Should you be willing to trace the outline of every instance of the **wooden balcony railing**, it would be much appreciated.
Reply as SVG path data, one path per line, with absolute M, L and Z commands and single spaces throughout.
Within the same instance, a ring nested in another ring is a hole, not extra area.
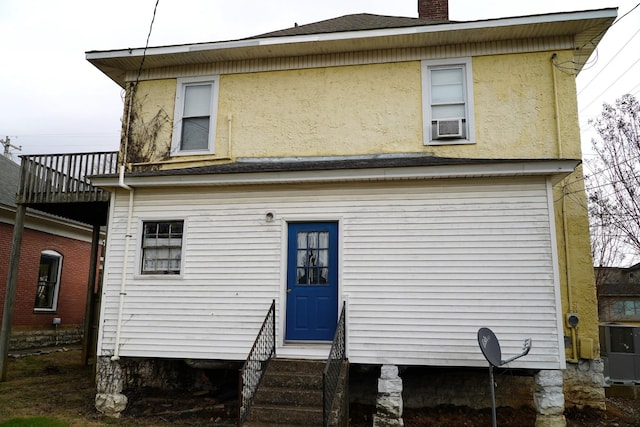
M 101 189 L 92 186 L 88 177 L 92 175 L 117 174 L 117 152 L 94 152 L 90 153 L 32 155 L 21 156 L 21 177 L 16 202 L 29 205 L 57 203 L 90 202 L 105 202 L 109 200 L 109 194 Z

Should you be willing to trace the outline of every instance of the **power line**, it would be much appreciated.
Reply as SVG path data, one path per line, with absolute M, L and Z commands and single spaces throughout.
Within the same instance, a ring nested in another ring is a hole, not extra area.
M 618 55 L 633 39 L 639 32 L 640 34 L 640 28 L 639 28 L 616 53 L 600 70 L 596 75 L 591 78 L 578 93 L 578 95 L 584 91 L 611 63 Z
M 589 44 L 591 44 L 599 37 L 615 25 L 619 23 L 619 22 L 640 6 L 640 3 L 639 3 L 635 5 L 635 6 L 622 16 L 614 21 L 609 27 L 602 30 L 588 41 L 578 48 L 577 47 L 577 51 L 582 49 Z
M 577 74 L 580 69 L 585 70 L 593 67 L 598 59 L 598 49 L 595 41 L 599 39 L 606 32 L 640 6 L 640 2 L 630 10 L 611 24 L 610 26 L 603 29 L 582 45 L 576 48 L 575 51 L 580 51 L 590 44 L 595 47 L 594 52 L 596 56 L 593 60 L 589 61 L 589 59 L 583 63 L 579 63 L 575 61 L 565 61 L 560 63 L 554 62 L 554 66 L 563 72 L 570 74 Z M 572 64 L 569 66 L 564 64 Z M 584 69 L 588 64 L 589 66 Z
M 579 114 L 583 112 L 590 106 L 595 102 L 608 90 L 615 84 L 619 81 L 618 80 L 628 72 L 639 62 L 640 62 L 640 58 L 639 58 L 621 74 L 608 86 L 600 93 L 588 104 L 579 111 Z

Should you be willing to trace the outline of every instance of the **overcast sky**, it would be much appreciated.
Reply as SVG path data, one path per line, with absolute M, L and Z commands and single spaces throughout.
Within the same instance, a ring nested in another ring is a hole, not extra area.
M 22 151 L 13 150 L 14 155 L 118 150 L 120 121 L 123 109 L 121 88 L 86 61 L 85 51 L 144 47 L 156 0 L 0 0 L 0 139 L 10 138 L 12 143 L 22 147 Z M 366 13 L 417 17 L 417 0 L 160 0 L 149 45 L 156 46 L 237 39 L 272 31 L 354 13 Z M 613 102 L 624 93 L 640 94 L 640 6 L 611 28 L 588 64 L 578 78 L 579 106 L 583 139 L 591 139 L 586 120 L 598 116 L 603 101 Z M 450 19 L 460 21 L 617 7 L 619 18 L 636 6 L 640 0 L 540 0 L 528 2 L 511 0 L 449 0 Z

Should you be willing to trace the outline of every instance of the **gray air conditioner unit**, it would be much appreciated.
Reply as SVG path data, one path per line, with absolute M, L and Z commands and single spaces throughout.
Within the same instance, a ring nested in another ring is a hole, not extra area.
M 459 138 L 463 137 L 463 119 L 442 119 L 438 120 L 435 120 L 435 139 L 454 138 Z

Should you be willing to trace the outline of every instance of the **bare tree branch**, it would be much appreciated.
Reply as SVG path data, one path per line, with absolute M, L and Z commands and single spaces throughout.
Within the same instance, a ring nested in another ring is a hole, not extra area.
M 618 99 L 614 106 L 604 103 L 602 113 L 598 118 L 589 122 L 597 131 L 599 138 L 592 139 L 592 146 L 596 155 L 595 159 L 586 163 L 591 172 L 586 178 L 586 188 L 588 196 L 593 258 L 596 266 L 601 267 L 620 265 L 625 257 L 625 252 L 630 250 L 636 258 L 640 253 L 640 105 L 633 95 L 627 94 Z

